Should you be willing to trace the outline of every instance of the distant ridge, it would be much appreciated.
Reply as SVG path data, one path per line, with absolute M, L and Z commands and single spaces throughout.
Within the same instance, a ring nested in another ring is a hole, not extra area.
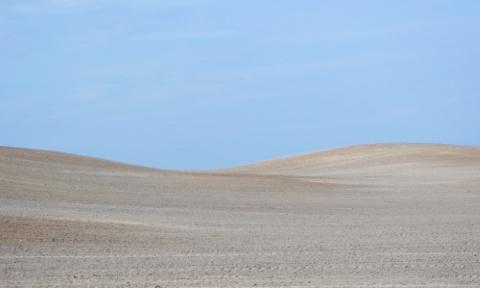
M 462 175 L 474 176 L 479 173 L 480 161 L 480 147 L 440 144 L 388 143 L 390 144 L 370 144 L 346 147 L 278 158 L 236 167 L 219 170 L 224 173 L 259 174 L 268 175 L 279 175 L 305 177 L 332 177 L 355 178 L 359 181 L 366 181 L 372 178 L 382 178 L 393 179 L 394 177 L 415 179 L 420 182 L 419 176 L 426 180 L 430 178 L 455 179 L 462 168 Z M 471 170 L 467 167 L 477 167 Z
M 253 174 L 307 176 L 315 176 L 319 174 L 335 171 L 358 169 L 365 169 L 373 167 L 404 165 L 425 165 L 429 164 L 448 167 L 480 164 L 480 147 L 444 144 L 402 143 L 387 143 L 385 144 L 368 144 L 338 148 L 288 156 L 257 162 L 239 166 L 220 169 L 191 171 L 187 170 L 182 172 L 226 173 Z M 164 170 L 92 157 L 60 152 L 0 146 L 0 161 L 15 161 L 26 165 L 36 163 L 55 165 L 61 165 L 96 168 L 181 172 L 177 170 Z

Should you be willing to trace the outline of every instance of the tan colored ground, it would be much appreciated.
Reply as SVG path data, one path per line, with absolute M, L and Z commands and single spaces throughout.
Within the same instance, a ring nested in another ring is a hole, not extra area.
M 320 287 L 480 287 L 480 147 L 415 144 L 387 144 L 358 146 L 283 158 L 230 169 L 204 172 L 163 171 L 67 154 L 0 147 L 0 287 Z

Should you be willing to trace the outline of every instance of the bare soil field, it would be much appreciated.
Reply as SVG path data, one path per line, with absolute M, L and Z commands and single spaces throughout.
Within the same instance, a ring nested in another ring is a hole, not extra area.
M 424 144 L 376 144 L 350 147 L 281 158 L 233 168 L 208 171 L 180 171 L 160 170 L 56 152 L 0 147 L 0 287 L 448 287 L 480 287 L 480 147 Z

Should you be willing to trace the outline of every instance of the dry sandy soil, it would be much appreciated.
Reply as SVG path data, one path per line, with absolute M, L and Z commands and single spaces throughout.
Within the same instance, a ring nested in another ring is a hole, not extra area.
M 60 153 L 1 147 L 0 152 L 0 287 L 316 287 L 480 287 L 480 147 L 416 144 L 377 144 L 351 147 L 283 158 L 234 168 L 211 171 L 176 171 L 158 170 L 97 159 Z

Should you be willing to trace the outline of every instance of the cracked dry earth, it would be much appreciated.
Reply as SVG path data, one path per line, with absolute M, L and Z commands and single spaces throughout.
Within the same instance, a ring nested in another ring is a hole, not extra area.
M 229 169 L 210 171 L 178 171 L 158 170 L 68 154 L 12 148 L 0 147 L 0 287 L 480 287 L 480 147 L 416 144 L 378 144 L 351 147 L 282 158 Z

